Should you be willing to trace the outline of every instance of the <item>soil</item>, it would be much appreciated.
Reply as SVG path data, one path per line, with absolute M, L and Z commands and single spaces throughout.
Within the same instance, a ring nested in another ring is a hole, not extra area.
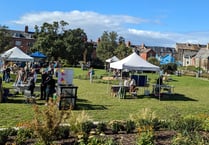
M 114 134 L 110 133 L 106 133 L 104 137 L 108 139 L 112 139 L 116 142 L 121 145 L 136 145 L 136 142 L 138 135 L 137 133 L 129 133 L 131 134 L 124 133 Z M 160 131 L 155 131 L 154 138 L 154 144 L 157 145 L 171 145 L 171 142 L 173 138 L 177 133 L 174 131 L 162 130 L 158 130 Z M 78 140 L 76 137 L 72 137 L 72 135 L 70 138 L 58 140 L 54 142 L 54 145 L 74 145 L 78 144 Z M 30 145 L 34 145 L 36 141 L 36 139 L 30 139 L 32 140 L 27 140 L 27 142 L 25 142 L 25 144 Z M 209 133 L 207 132 L 200 132 L 201 135 L 205 138 L 209 139 Z M 10 138 L 6 144 L 9 145 L 13 145 L 14 143 L 14 137 L 12 138 Z
M 112 139 L 118 143 L 118 144 L 123 145 L 136 145 L 137 134 L 135 133 L 129 133 L 131 134 L 123 133 L 115 134 L 107 133 L 105 136 L 105 138 Z M 155 145 L 167 145 L 171 144 L 171 140 L 176 133 L 175 131 L 155 131 Z M 57 145 L 75 145 L 77 142 L 78 141 L 77 138 L 73 137 L 68 137 L 70 138 L 55 141 L 54 143 Z M 36 141 L 35 139 L 30 139 L 32 140 L 27 140 L 26 144 L 29 145 L 34 145 Z M 14 137 L 11 137 L 6 144 L 8 145 L 12 145 L 14 142 Z

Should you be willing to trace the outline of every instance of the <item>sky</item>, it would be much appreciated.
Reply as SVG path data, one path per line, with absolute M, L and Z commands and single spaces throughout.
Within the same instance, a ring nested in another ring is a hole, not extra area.
M 0 26 L 6 26 L 10 29 L 24 31 L 25 25 L 29 26 L 29 31 L 34 31 L 34 26 L 36 25 L 41 26 L 44 22 L 51 23 L 63 20 L 69 23 L 68 29 L 82 28 L 87 35 L 89 40 L 97 41 L 98 38 L 101 37 L 104 31 L 110 32 L 114 31 L 120 36 L 124 37 L 126 42 L 130 41 L 134 45 L 140 45 L 143 43 L 148 46 L 154 46 L 175 47 L 176 43 L 184 43 L 205 44 L 209 43 L 209 21 L 208 17 L 209 11 L 209 0 L 18 0 L 0 0 Z

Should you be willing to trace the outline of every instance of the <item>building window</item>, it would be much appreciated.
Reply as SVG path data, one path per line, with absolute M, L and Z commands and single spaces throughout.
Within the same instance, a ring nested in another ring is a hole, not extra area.
M 17 46 L 21 46 L 22 42 L 21 44 L 21 41 L 15 41 L 15 45 Z

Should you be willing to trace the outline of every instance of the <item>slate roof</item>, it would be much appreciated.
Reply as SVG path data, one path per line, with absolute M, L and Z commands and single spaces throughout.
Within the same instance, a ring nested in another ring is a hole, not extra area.
M 207 48 L 201 48 L 197 54 L 196 54 L 195 58 L 201 58 L 199 57 L 206 59 L 208 59 L 209 57 L 209 49 Z

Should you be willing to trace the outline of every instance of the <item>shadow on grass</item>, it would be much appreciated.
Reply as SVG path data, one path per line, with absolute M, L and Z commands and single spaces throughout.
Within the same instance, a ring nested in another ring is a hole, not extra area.
M 105 106 L 101 105 L 85 104 L 77 103 L 76 105 L 76 109 L 74 110 L 106 110 L 107 108 Z
M 75 110 L 103 110 L 107 109 L 105 106 L 101 105 L 90 104 L 90 101 L 89 101 L 85 99 L 77 99 L 76 103 L 76 107 Z
M 176 94 L 169 94 L 163 93 L 162 95 L 161 93 L 160 100 L 161 101 L 198 101 L 198 100 L 190 98 L 182 94 L 174 93 Z M 159 99 L 159 96 L 155 96 L 152 94 L 149 95 L 151 96 L 147 96 L 141 95 L 137 97 L 141 99 L 146 98 L 152 98 Z

